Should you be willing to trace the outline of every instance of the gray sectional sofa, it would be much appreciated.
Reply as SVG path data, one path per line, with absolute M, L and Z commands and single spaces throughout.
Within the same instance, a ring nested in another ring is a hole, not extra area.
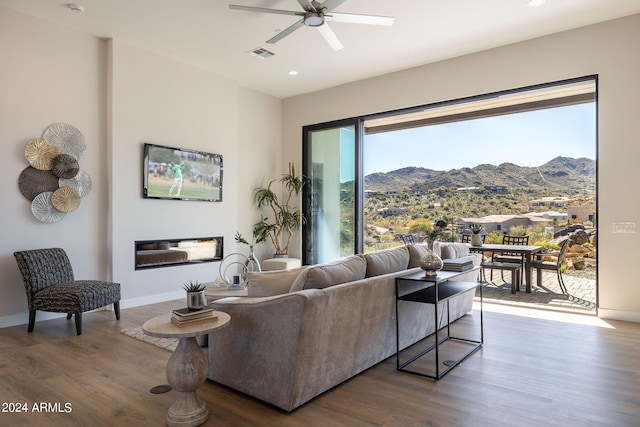
M 422 245 L 411 245 L 362 255 L 354 255 L 335 262 L 285 271 L 249 273 L 247 298 L 226 298 L 211 303 L 215 309 L 232 315 L 230 326 L 208 336 L 209 379 L 288 411 L 295 408 L 396 353 L 396 319 L 395 278 L 417 270 L 418 262 L 426 250 Z M 405 348 L 435 331 L 433 306 L 401 301 L 400 347 Z M 443 259 L 469 257 L 477 266 L 480 262 L 480 254 L 469 254 L 467 245 L 446 243 L 434 247 Z M 474 292 L 470 291 L 453 299 L 450 304 L 452 321 L 468 313 L 472 307 Z M 460 280 L 477 281 L 477 270 L 465 274 Z M 446 305 L 439 309 L 441 326 L 446 322 Z

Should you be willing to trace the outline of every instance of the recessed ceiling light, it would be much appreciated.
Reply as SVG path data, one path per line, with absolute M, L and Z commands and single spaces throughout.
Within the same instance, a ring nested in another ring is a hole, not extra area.
M 298 75 L 298 72 L 296 70 L 292 70 L 287 73 L 292 76 Z
M 542 6 L 545 2 L 547 0 L 530 0 L 527 2 L 527 6 L 530 7 L 535 7 Z

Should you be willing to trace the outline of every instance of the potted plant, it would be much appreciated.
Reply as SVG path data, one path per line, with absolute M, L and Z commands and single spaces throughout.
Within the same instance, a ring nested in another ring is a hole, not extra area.
M 265 241 L 266 237 L 265 235 L 256 235 L 256 229 L 254 228 L 251 242 L 247 241 L 240 232 L 236 232 L 236 234 L 234 238 L 236 242 L 248 245 L 250 249 L 250 253 L 248 257 L 245 265 L 248 271 L 261 271 L 261 266 L 259 261 L 254 253 L 254 243 L 261 243 Z
M 184 284 L 183 288 L 187 293 L 187 308 L 190 310 L 198 310 L 202 309 L 206 307 L 206 298 L 204 292 L 206 288 L 206 285 L 200 283 L 196 280 L 197 281 L 190 281 Z
M 482 246 L 482 238 L 481 233 L 484 232 L 484 228 L 479 224 L 472 224 L 468 227 L 472 233 L 471 240 L 471 245 L 474 246 Z
M 304 179 L 302 175 L 296 175 L 294 163 L 289 163 L 289 171 L 279 179 L 274 179 L 265 187 L 257 189 L 255 193 L 255 198 L 258 208 L 266 208 L 268 215 L 261 215 L 261 220 L 254 225 L 253 235 L 256 242 L 268 240 L 272 243 L 276 257 L 286 257 L 293 236 L 305 219 L 301 209 L 292 205 L 294 198 L 300 195 L 304 185 Z M 282 201 L 272 187 L 277 181 L 284 185 L 286 192 Z
M 432 229 L 426 232 L 425 236 L 427 240 L 427 250 L 420 260 L 419 265 L 425 272 L 425 276 L 429 277 L 433 277 L 437 276 L 437 272 L 443 268 L 443 262 L 440 256 L 437 255 L 434 250 L 434 244 L 436 240 L 442 236 L 447 225 L 446 221 L 442 220 L 437 220 Z

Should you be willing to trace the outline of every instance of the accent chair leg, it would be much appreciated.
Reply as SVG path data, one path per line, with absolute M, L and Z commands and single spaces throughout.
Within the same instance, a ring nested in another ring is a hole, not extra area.
M 28 332 L 33 332 L 34 327 L 35 323 L 36 314 L 36 310 L 29 310 L 29 315 Z
M 73 314 L 74 313 L 68 313 L 67 316 L 67 320 L 70 320 Z
M 76 312 L 75 315 L 75 322 L 77 335 L 81 335 L 82 331 L 82 313 L 80 312 Z
M 115 301 L 113 305 L 115 314 L 117 320 L 120 320 L 120 310 L 119 301 Z

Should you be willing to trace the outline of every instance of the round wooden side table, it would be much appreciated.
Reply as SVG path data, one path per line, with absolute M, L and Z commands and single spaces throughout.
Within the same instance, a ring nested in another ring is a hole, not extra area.
M 144 333 L 151 336 L 169 338 L 179 338 L 178 346 L 168 361 L 166 371 L 167 381 L 172 388 L 179 392 L 178 398 L 167 411 L 166 420 L 168 426 L 172 427 L 176 426 L 189 427 L 201 425 L 208 419 L 209 413 L 208 407 L 197 395 L 196 391 L 206 380 L 208 369 L 208 357 L 196 341 L 196 337 L 207 334 L 228 325 L 231 317 L 226 313 L 216 311 L 217 319 L 194 325 L 180 327 L 171 323 L 171 314 L 162 315 L 146 321 L 143 326 Z

